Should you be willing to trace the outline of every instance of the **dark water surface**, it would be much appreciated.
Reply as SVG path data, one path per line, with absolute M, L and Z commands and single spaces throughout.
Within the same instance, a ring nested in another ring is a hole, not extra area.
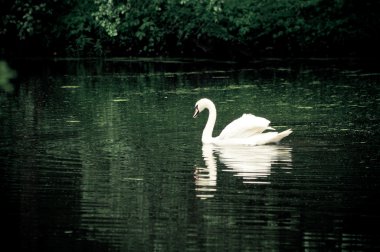
M 339 61 L 288 61 L 266 60 L 239 66 L 230 62 L 108 59 L 104 60 L 23 60 L 8 62 L 19 73 L 14 94 L 0 94 L 0 183 L 2 198 L 3 239 L 15 251 L 313 251 L 375 251 L 380 249 L 380 223 L 379 110 L 380 68 L 368 61 L 343 60 Z M 203 96 L 215 101 L 218 113 L 215 135 L 229 122 L 245 112 L 268 118 L 277 130 L 293 129 L 294 133 L 277 145 L 250 147 L 218 148 L 201 144 L 201 134 L 208 115 L 203 112 L 197 120 L 192 118 L 194 103 Z

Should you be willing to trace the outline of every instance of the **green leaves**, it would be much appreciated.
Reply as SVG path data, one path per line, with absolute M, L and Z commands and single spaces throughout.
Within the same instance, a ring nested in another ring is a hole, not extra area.
M 380 9 L 379 1 L 372 0 L 362 3 L 351 0 L 198 0 L 66 0 L 59 1 L 17 0 L 8 2 L 1 8 L 5 14 L 0 17 L 0 39 L 8 42 L 11 49 L 14 41 L 29 45 L 29 41 L 35 39 L 37 44 L 55 48 L 49 50 L 56 50 L 71 55 L 103 55 L 109 53 L 120 55 L 158 55 L 200 52 L 208 53 L 216 49 L 224 51 L 224 47 L 231 49 L 241 46 L 246 51 L 266 53 L 267 48 L 271 48 L 281 54 L 299 54 L 340 50 L 350 50 L 350 45 L 357 49 L 357 41 L 370 42 L 375 49 L 380 39 L 377 32 L 380 22 L 377 16 Z
M 128 4 L 121 4 L 115 5 L 113 0 L 94 0 L 94 4 L 97 6 L 97 10 L 91 14 L 95 19 L 96 23 L 105 30 L 109 37 L 114 37 L 118 35 L 118 28 L 120 25 L 122 16 L 127 13 L 130 7 Z

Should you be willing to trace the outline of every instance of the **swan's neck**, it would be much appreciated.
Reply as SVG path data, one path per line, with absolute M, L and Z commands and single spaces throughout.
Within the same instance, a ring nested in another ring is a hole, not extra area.
M 205 143 L 211 143 L 213 139 L 212 134 L 215 125 L 216 119 L 216 115 L 217 117 L 215 105 L 213 103 L 209 103 L 211 104 L 208 104 L 207 109 L 209 110 L 209 114 L 207 122 L 205 127 L 203 131 L 202 138 L 202 142 Z

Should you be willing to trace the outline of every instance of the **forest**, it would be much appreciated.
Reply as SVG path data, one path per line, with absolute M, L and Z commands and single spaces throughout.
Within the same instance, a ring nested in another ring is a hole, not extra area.
M 244 60 L 256 57 L 370 57 L 379 55 L 380 0 L 359 1 L 355 0 L 19 0 L 11 1 L 1 0 L 0 20 L 0 56 L 5 57 L 26 56 L 57 57 L 158 56 L 179 57 L 211 57 L 238 60 Z

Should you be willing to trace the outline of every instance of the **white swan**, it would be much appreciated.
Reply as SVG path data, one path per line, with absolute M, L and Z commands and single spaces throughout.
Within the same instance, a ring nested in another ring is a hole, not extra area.
M 291 129 L 286 130 L 280 133 L 276 132 L 270 132 L 262 133 L 266 130 L 276 130 L 271 127 L 269 127 L 270 121 L 264 118 L 255 116 L 251 114 L 246 114 L 235 120 L 225 127 L 218 137 L 212 137 L 212 134 L 216 119 L 216 109 L 214 103 L 210 100 L 206 98 L 198 100 L 195 106 L 195 110 L 193 118 L 197 117 L 199 113 L 206 109 L 210 110 L 208 120 L 202 134 L 202 141 L 204 144 L 229 145 L 261 145 L 271 143 L 276 143 L 293 132 Z

